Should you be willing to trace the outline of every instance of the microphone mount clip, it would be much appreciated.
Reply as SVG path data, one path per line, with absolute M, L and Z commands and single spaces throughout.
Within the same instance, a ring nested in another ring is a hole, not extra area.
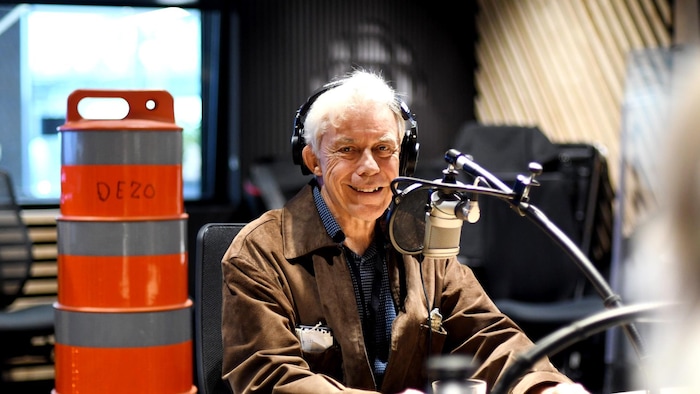
M 529 194 L 532 187 L 540 186 L 540 183 L 535 178 L 543 173 L 543 168 L 541 164 L 532 161 L 528 166 L 530 173 L 529 177 L 521 174 L 517 176 L 513 191 L 515 195 L 515 201 L 519 201 L 515 208 L 520 216 L 526 216 L 526 211 L 529 205 Z

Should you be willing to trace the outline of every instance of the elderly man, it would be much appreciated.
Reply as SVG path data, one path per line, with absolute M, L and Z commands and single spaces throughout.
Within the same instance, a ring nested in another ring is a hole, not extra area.
M 385 230 L 385 213 L 392 199 L 389 183 L 416 163 L 415 127 L 406 131 L 405 122 L 410 115 L 393 90 L 377 73 L 359 70 L 324 88 L 300 108 L 292 144 L 297 162 L 315 178 L 281 209 L 269 211 L 246 226 L 232 243 L 223 259 L 223 377 L 237 393 L 419 392 L 426 387 L 425 361 L 432 355 L 458 353 L 473 356 L 479 364 L 474 376 L 492 386 L 517 353 L 533 345 L 523 332 L 491 302 L 469 268 L 452 258 L 435 259 L 401 255 L 392 247 Z M 514 392 L 587 392 L 558 372 L 547 360 L 542 360 L 515 385 Z

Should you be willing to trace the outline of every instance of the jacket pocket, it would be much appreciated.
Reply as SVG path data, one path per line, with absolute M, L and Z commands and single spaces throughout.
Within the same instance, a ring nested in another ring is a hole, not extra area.
M 406 366 L 404 370 L 406 371 L 419 369 L 420 374 L 408 373 L 405 377 L 405 383 L 412 385 L 414 387 L 420 387 L 428 382 L 428 372 L 426 368 L 426 363 L 432 355 L 441 355 L 444 348 L 447 334 L 445 330 L 441 327 L 437 330 L 431 330 L 429 326 L 425 324 L 421 324 L 418 333 L 418 341 L 413 348 L 413 353 L 410 362 L 410 366 Z
M 310 352 L 302 351 L 303 358 L 307 363 L 311 371 L 315 373 L 319 373 L 327 375 L 339 381 L 343 381 L 342 360 L 342 356 L 340 348 L 336 343 L 334 345 L 320 352 Z
M 420 329 L 421 344 L 423 353 L 431 355 L 436 354 L 442 353 L 447 334 L 445 330 L 442 326 L 438 329 L 431 329 L 427 324 L 421 324 Z

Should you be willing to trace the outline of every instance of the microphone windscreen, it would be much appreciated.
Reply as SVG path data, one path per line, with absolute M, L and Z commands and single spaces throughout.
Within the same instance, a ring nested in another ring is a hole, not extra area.
M 424 247 L 426 212 L 429 203 L 430 193 L 430 188 L 420 188 L 421 184 L 413 184 L 402 191 L 398 197 L 394 199 L 390 207 L 388 224 L 389 228 L 389 237 L 392 244 L 400 253 L 411 255 L 421 253 Z

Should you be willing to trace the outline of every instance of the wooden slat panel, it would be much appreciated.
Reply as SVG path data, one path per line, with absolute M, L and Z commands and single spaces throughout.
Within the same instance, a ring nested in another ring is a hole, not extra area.
M 24 290 L 25 296 L 31 297 L 36 295 L 37 296 L 56 295 L 58 290 L 57 283 L 55 279 L 33 279 L 28 281 L 25 285 Z
M 35 365 L 30 366 L 23 366 L 11 369 L 8 373 L 9 380 L 14 381 L 23 381 L 46 380 L 50 380 L 54 378 L 54 369 L 53 365 Z
M 609 94 L 612 95 L 615 102 L 619 102 L 621 97 L 623 80 L 625 69 L 625 56 L 620 50 L 619 39 L 615 36 L 622 36 L 619 27 L 615 24 L 610 24 L 606 16 L 606 10 L 596 1 L 592 0 L 585 3 L 585 8 L 590 18 L 590 25 L 593 32 L 587 33 L 591 35 L 596 35 L 598 41 L 594 47 L 596 54 L 596 59 L 602 66 L 604 70 L 603 77 L 608 87 Z
M 614 10 L 616 19 L 619 23 L 627 38 L 630 44 L 630 48 L 635 49 L 639 49 L 644 47 L 644 41 L 640 32 L 635 25 L 631 11 L 627 6 L 627 0 L 610 0 Z
M 657 9 L 661 17 L 664 24 L 667 28 L 671 27 L 672 21 L 672 14 L 670 2 L 666 0 L 657 0 L 653 2 L 656 9 Z
M 571 1 L 549 0 L 480 0 L 477 18 L 477 72 L 475 76 L 476 97 L 475 110 L 477 121 L 487 124 L 537 125 L 555 142 L 588 142 L 603 147 L 607 155 L 612 184 L 616 188 L 621 175 L 620 162 L 621 157 L 620 134 L 630 54 L 644 49 L 670 47 L 672 26 L 670 0 L 593 0 Z M 647 86 L 664 86 L 667 66 L 662 55 L 637 58 L 640 77 Z M 648 170 L 641 169 L 628 184 L 640 192 L 624 203 L 629 214 L 633 217 L 636 211 L 653 202 L 653 196 L 643 196 Z M 659 124 L 659 113 L 648 113 L 638 126 L 646 131 Z M 643 154 L 653 154 L 654 145 L 646 141 L 638 141 Z
M 56 260 L 58 255 L 56 243 L 53 244 L 35 244 L 32 249 L 32 253 L 35 260 L 41 261 L 46 260 Z
M 643 8 L 645 15 L 649 21 L 651 31 L 652 30 L 657 41 L 657 44 L 652 46 L 670 47 L 671 43 L 671 39 L 667 25 L 664 21 L 664 16 L 660 14 L 661 10 L 657 9 L 653 0 L 641 0 L 641 7 Z
M 56 294 L 53 295 L 37 296 L 18 298 L 7 310 L 17 310 L 32 306 L 34 305 L 51 304 L 57 301 Z
M 54 221 L 54 225 L 50 227 L 30 227 L 29 230 L 30 239 L 35 243 L 55 243 L 57 239 L 57 233 Z
M 633 21 L 643 41 L 643 47 L 657 47 L 659 43 L 658 44 L 657 38 L 654 34 L 650 21 L 645 14 L 643 9 L 640 3 L 644 0 L 640 0 L 638 1 L 628 1 L 627 4 Z
M 57 274 L 57 266 L 56 261 L 49 261 L 47 262 L 34 262 L 31 268 L 31 276 L 37 278 L 56 278 Z
M 60 213 L 60 209 L 31 209 L 29 210 L 24 210 L 22 213 L 22 217 L 25 222 L 28 226 L 49 225 L 55 225 L 57 219 Z

